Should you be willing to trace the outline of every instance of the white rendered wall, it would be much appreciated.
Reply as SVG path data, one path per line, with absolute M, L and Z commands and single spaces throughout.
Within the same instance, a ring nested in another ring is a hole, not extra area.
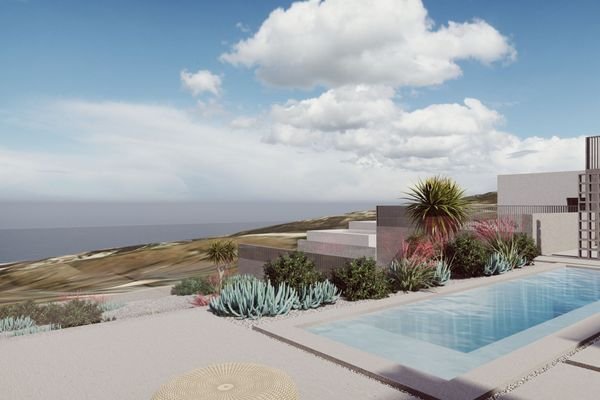
M 351 231 L 344 229 L 337 230 L 323 230 L 307 231 L 307 240 L 317 242 L 342 244 L 355 246 L 376 247 L 376 232 L 370 233 L 366 231 L 361 232 Z
M 540 248 L 542 255 L 550 255 L 565 251 L 574 250 L 578 248 L 578 213 L 556 213 L 552 214 L 532 214 L 533 229 L 532 236 L 534 240 Z
M 540 173 L 505 175 L 498 175 L 497 181 L 498 193 L 498 205 L 567 205 L 567 197 L 578 197 L 578 175 L 585 171 L 565 171 L 563 172 Z

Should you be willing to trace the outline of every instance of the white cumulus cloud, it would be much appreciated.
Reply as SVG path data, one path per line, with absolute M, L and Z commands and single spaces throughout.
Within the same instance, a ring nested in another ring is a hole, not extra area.
M 323 94 L 323 103 L 339 114 L 342 103 L 357 113 L 364 104 L 364 115 L 358 115 L 350 126 L 344 124 L 342 117 L 333 125 L 327 125 L 327 113 L 322 114 L 321 97 L 284 105 L 268 117 L 233 120 L 231 126 L 211 122 L 194 111 L 154 104 L 73 100 L 54 102 L 12 114 L 19 120 L 4 126 L 3 131 L 10 132 L 20 124 L 44 127 L 44 136 L 54 142 L 52 148 L 33 150 L 14 148 L 0 143 L 0 198 L 129 200 L 279 200 L 351 201 L 355 200 L 394 201 L 413 183 L 427 175 L 440 173 L 454 177 L 472 193 L 495 190 L 497 173 L 526 172 L 578 169 L 583 166 L 584 138 L 519 138 L 499 129 L 501 116 L 473 98 L 462 104 L 442 104 L 408 112 L 391 102 L 390 92 L 381 87 L 346 88 Z M 454 121 L 444 112 L 447 108 L 456 109 L 462 114 L 463 123 L 444 130 L 438 136 L 415 134 L 419 130 L 429 131 L 427 125 L 444 126 Z M 291 132 L 302 131 L 302 136 L 272 137 L 284 127 Z M 309 151 L 314 144 L 304 138 L 306 134 L 313 135 L 320 151 Z M 383 113 L 368 104 L 382 102 Z M 272 144 L 261 142 L 261 136 L 270 137 Z M 305 121 L 300 115 L 310 112 L 312 116 Z
M 486 174 L 490 176 L 503 172 L 524 172 L 529 170 L 578 169 L 583 155 L 580 139 L 539 138 L 535 137 L 523 139 L 503 130 L 504 117 L 475 98 L 467 98 L 461 103 L 434 104 L 417 110 L 406 110 L 394 102 L 394 90 L 381 86 L 358 85 L 331 89 L 317 97 L 273 106 L 269 116 L 270 128 L 262 140 L 268 143 L 315 150 L 320 152 L 332 150 L 348 154 L 346 161 L 362 165 L 384 165 L 394 169 L 417 171 L 422 174 L 443 173 L 461 174 L 466 173 Z M 559 160 L 556 151 L 561 145 L 570 150 L 564 160 Z
M 212 73 L 208 70 L 200 70 L 194 73 L 189 72 L 183 69 L 180 73 L 180 78 L 183 86 L 195 96 L 199 95 L 205 92 L 209 92 L 216 96 L 220 94 L 221 90 L 222 80 L 220 76 Z
M 309 0 L 294 3 L 287 9 L 278 8 L 271 13 L 254 35 L 235 44 L 229 52 L 221 55 L 221 60 L 234 65 L 255 68 L 257 75 L 263 82 L 277 86 L 310 88 L 319 85 L 334 87 L 355 84 L 382 84 L 394 87 L 405 86 L 425 86 L 438 84 L 461 75 L 462 71 L 457 61 L 464 59 L 473 59 L 487 64 L 499 61 L 513 60 L 516 56 L 516 51 L 507 38 L 487 22 L 477 19 L 467 22 L 451 22 L 438 27 L 429 17 L 421 0 L 379 0 L 375 1 L 353 0 Z

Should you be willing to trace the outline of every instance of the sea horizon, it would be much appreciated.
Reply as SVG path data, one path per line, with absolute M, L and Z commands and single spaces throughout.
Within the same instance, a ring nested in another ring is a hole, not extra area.
M 231 203 L 212 203 L 207 202 L 169 203 L 48 202 L 0 202 L 0 264 L 31 261 L 106 249 L 165 242 L 180 241 L 230 235 L 238 232 L 277 224 L 374 208 L 374 203 L 312 203 L 308 202 L 272 203 L 243 202 Z

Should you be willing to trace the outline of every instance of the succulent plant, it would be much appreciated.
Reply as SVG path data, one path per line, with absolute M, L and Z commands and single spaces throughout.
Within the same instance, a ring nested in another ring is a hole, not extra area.
M 18 317 L 8 317 L 0 319 L 0 333 L 14 331 L 29 328 L 37 325 L 34 320 L 27 316 L 20 316 Z
M 493 252 L 490 256 L 484 268 L 484 275 L 490 276 L 496 274 L 502 274 L 512 269 L 512 265 L 504 256 L 504 255 L 499 252 Z
M 283 283 L 276 288 L 268 281 L 264 282 L 256 279 L 237 279 L 225 285 L 222 290 L 219 297 L 214 298 L 210 301 L 209 308 L 215 315 L 226 316 L 231 316 L 242 319 L 247 318 L 255 319 L 264 316 L 274 316 L 287 314 L 298 300 L 298 296 L 296 290 Z
M 443 286 L 450 280 L 451 276 L 451 266 L 449 262 L 444 258 L 440 258 L 440 259 L 436 261 L 433 279 L 434 283 L 439 286 Z
M 241 282 L 249 282 L 260 281 L 260 279 L 259 279 L 253 275 L 247 274 L 236 274 L 238 275 L 233 275 L 225 278 L 224 281 L 224 286 L 227 285 L 236 283 Z
M 406 258 L 401 258 L 398 260 L 393 260 L 389 265 L 387 273 L 394 291 L 420 291 L 418 290 L 429 288 L 435 285 L 434 274 L 435 270 L 429 263 L 420 261 L 416 259 Z
M 8 336 L 20 336 L 53 330 L 60 329 L 59 325 L 52 324 L 40 326 L 37 325 L 34 320 L 27 316 L 20 316 L 18 317 L 8 317 L 0 319 L 0 334 L 5 334 Z
M 292 308 L 304 310 L 319 307 L 326 304 L 334 304 L 339 298 L 341 293 L 335 285 L 328 280 L 316 283 L 302 288 L 299 294 L 298 299 Z

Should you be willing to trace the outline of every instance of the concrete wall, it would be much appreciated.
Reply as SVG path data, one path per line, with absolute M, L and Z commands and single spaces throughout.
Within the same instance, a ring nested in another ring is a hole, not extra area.
M 560 252 L 577 249 L 578 247 L 578 213 L 556 213 L 552 214 L 532 214 L 532 221 L 533 229 L 532 236 L 540 249 L 542 255 L 551 255 Z
M 330 243 L 316 242 L 305 240 L 298 240 L 298 250 L 308 253 L 320 254 L 350 258 L 370 257 L 375 258 L 377 256 L 375 247 L 357 246 L 335 243 Z
M 411 225 L 410 221 L 405 212 L 406 206 L 377 206 L 377 263 L 382 266 L 388 265 L 400 252 L 403 241 L 415 231 Z
M 567 205 L 567 197 L 578 197 L 578 175 L 585 171 L 565 171 L 563 172 L 539 173 L 504 175 L 498 175 L 497 181 L 498 193 L 498 205 Z
M 279 255 L 288 254 L 294 250 L 282 249 L 272 247 L 251 245 L 247 244 L 240 244 L 238 248 L 238 272 L 242 274 L 250 274 L 260 278 L 263 278 L 263 267 L 266 262 L 276 259 Z M 311 253 L 306 252 L 307 257 L 315 263 L 316 269 L 328 275 L 332 269 L 343 266 L 346 262 L 351 261 L 351 258 Z

